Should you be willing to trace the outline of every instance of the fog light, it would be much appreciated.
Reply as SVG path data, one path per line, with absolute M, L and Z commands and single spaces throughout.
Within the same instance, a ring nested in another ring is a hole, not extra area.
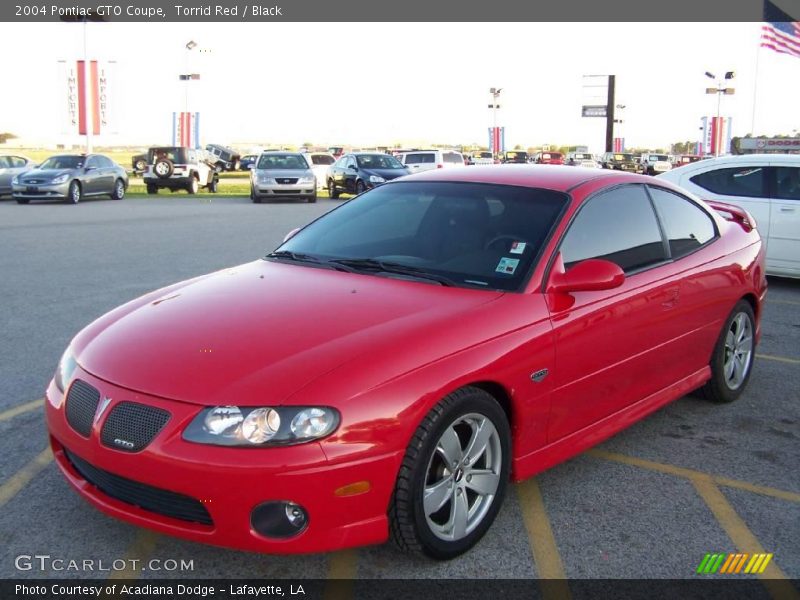
M 259 505 L 251 512 L 251 525 L 256 532 L 266 537 L 284 539 L 300 534 L 308 525 L 308 515 L 303 507 L 290 501 L 271 501 Z

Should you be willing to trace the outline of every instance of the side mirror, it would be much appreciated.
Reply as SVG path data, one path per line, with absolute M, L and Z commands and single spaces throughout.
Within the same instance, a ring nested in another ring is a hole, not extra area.
M 350 165 L 348 168 L 348 169 L 356 171 L 357 169 L 358 168 L 354 165 Z
M 602 259 L 588 259 L 578 263 L 566 271 L 560 253 L 552 270 L 547 288 L 547 293 L 568 293 L 582 291 L 596 291 L 613 289 L 621 286 L 625 280 L 625 275 L 621 268 L 613 262 Z
M 283 240 L 284 243 L 293 237 L 296 233 L 300 231 L 301 227 L 300 229 L 299 227 L 292 230 L 287 234 L 286 235 Z
M 87 166 L 85 167 L 84 168 L 84 172 L 88 173 L 96 169 L 96 167 L 91 166 Z

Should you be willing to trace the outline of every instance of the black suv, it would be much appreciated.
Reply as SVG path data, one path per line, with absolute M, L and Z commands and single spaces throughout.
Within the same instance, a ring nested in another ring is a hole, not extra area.
M 207 152 L 215 157 L 222 170 L 229 171 L 234 171 L 239 170 L 240 167 L 241 155 L 230 147 L 218 144 L 208 144 L 205 148 Z
M 144 180 L 148 194 L 156 194 L 160 188 L 167 188 L 174 192 L 180 189 L 185 189 L 191 194 L 197 193 L 200 187 L 205 187 L 210 193 L 216 193 L 219 179 L 217 167 L 212 158 L 207 156 L 205 151 L 186 147 L 155 147 L 149 149 L 147 155 L 147 167 L 143 175 Z
M 529 157 L 527 151 L 507 151 L 500 154 L 500 159 L 501 163 L 506 164 L 527 164 Z
M 633 154 L 620 152 L 607 152 L 602 155 L 601 162 L 602 168 L 607 169 L 619 170 L 633 172 L 641 172 L 641 167 L 639 164 L 634 158 Z

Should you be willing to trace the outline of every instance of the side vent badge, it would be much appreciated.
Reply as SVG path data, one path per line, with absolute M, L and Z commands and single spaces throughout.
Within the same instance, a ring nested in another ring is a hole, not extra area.
M 532 381 L 538 383 L 542 381 L 549 373 L 549 369 L 545 368 L 532 373 L 530 377 Z

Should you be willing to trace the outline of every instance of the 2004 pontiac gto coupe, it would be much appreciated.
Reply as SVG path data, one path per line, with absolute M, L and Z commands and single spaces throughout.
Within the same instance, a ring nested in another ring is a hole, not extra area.
M 313 552 L 381 542 L 393 537 L 400 547 L 444 560 L 465 552 L 485 534 L 500 509 L 509 480 L 522 480 L 588 448 L 680 396 L 699 388 L 710 401 L 731 402 L 743 392 L 751 373 L 766 287 L 763 245 L 751 216 L 737 206 L 703 202 L 668 183 L 637 175 L 543 166 L 490 166 L 419 174 L 378 186 L 302 228 L 264 259 L 170 286 L 125 304 L 88 325 L 70 343 L 47 390 L 46 418 L 57 463 L 70 484 L 95 507 L 125 521 L 191 540 L 263 552 Z

